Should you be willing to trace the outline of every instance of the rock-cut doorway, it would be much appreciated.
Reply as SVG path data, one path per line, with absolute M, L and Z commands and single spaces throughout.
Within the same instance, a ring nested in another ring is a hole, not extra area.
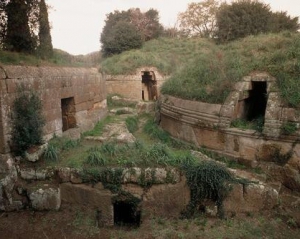
M 154 72 L 150 71 L 146 71 L 142 72 L 142 100 L 147 101 L 152 101 L 157 100 L 158 96 L 157 91 L 157 81 L 156 81 Z

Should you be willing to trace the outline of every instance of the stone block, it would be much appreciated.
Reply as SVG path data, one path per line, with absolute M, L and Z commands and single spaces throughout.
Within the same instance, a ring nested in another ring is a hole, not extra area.
M 50 189 L 39 189 L 36 191 L 29 193 L 29 198 L 31 202 L 32 209 L 39 211 L 48 210 L 59 210 L 60 208 L 61 202 L 60 189 L 48 188 Z
M 231 187 L 232 188 L 228 195 L 225 199 L 223 203 L 223 208 L 226 215 L 241 213 L 258 212 L 262 210 L 269 210 L 275 207 L 278 203 L 278 193 L 275 189 L 263 184 L 259 183 L 257 184 L 248 184 L 244 185 L 240 184 L 232 184 Z
M 142 207 L 143 209 L 143 218 L 155 216 L 163 217 L 168 218 L 178 218 L 183 210 L 185 209 L 188 204 L 190 200 L 190 191 L 187 185 L 185 180 L 183 180 L 179 183 L 175 184 L 168 184 L 154 185 L 146 191 L 143 197 Z
M 61 198 L 63 202 L 65 202 L 82 205 L 86 205 L 90 207 L 94 208 L 99 211 L 101 211 L 102 219 L 102 223 L 107 226 L 110 226 L 114 224 L 113 215 L 113 209 L 112 198 L 113 194 L 108 190 L 101 190 L 93 188 L 87 185 L 79 184 L 64 183 L 60 185 L 61 194 Z

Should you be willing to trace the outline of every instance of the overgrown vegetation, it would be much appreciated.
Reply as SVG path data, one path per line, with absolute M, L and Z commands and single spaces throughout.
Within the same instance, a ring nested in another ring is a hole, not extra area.
M 297 83 L 297 77 L 300 71 L 300 54 L 299 50 L 300 44 L 300 40 L 299 33 L 291 34 L 293 33 L 287 33 L 262 35 L 254 37 L 250 37 L 224 45 L 221 45 L 216 48 L 209 51 L 205 51 L 207 55 L 202 54 L 196 58 L 193 62 L 180 71 L 171 76 L 169 80 L 162 86 L 162 93 L 177 96 L 186 99 L 198 100 L 213 103 L 222 103 L 227 96 L 235 82 L 238 82 L 242 77 L 250 74 L 255 71 L 264 71 L 269 73 L 277 79 L 277 85 L 280 91 L 281 96 L 289 106 L 298 108 L 300 104 L 300 87 Z
M 39 145 L 43 143 L 42 134 L 43 127 L 45 123 L 42 113 L 42 105 L 41 101 L 39 97 L 35 92 L 31 91 L 25 91 L 24 87 L 21 87 L 16 98 L 13 103 L 12 133 L 12 145 L 14 152 L 18 155 L 23 155 L 27 149 L 33 146 Z
M 251 121 L 248 121 L 244 119 L 236 119 L 231 122 L 231 127 L 239 128 L 245 130 L 249 129 L 256 130 L 258 132 L 262 132 L 264 123 L 264 117 L 259 117 Z
M 83 135 L 86 136 L 98 136 L 96 135 L 100 136 L 103 131 L 105 125 L 109 123 L 113 122 L 116 120 L 111 116 L 107 116 L 106 118 L 100 121 L 95 125 L 94 129 L 91 130 L 84 133 Z
M 128 129 L 130 133 L 133 133 L 138 130 L 138 118 L 133 116 L 130 116 L 126 118 L 125 122 Z
M 49 141 L 48 146 L 44 154 L 44 158 L 47 160 L 56 162 L 57 164 L 60 159 L 60 154 L 63 152 L 65 152 L 76 148 L 80 146 L 80 140 L 73 140 L 68 138 L 55 136 Z
M 218 163 L 210 161 L 202 161 L 201 163 L 195 164 L 184 165 L 183 167 L 191 193 L 191 199 L 189 204 L 183 216 L 189 218 L 198 214 L 201 213 L 200 209 L 204 200 L 211 200 L 216 203 L 220 217 L 223 217 L 222 212 L 222 204 L 230 189 L 229 183 L 237 182 L 236 180 L 230 172 L 223 166 Z
M 282 133 L 286 135 L 290 135 L 294 133 L 298 130 L 298 127 L 296 123 L 294 122 L 287 122 L 283 123 L 283 124 L 281 128 Z
M 150 65 L 156 67 L 162 73 L 171 76 L 162 87 L 161 92 L 186 99 L 203 101 L 213 103 L 222 103 L 232 89 L 233 85 L 242 79 L 242 77 L 258 71 L 267 72 L 277 79 L 277 86 L 283 99 L 288 106 L 299 108 L 300 102 L 300 85 L 297 80 L 300 72 L 300 40 L 299 33 L 284 32 L 277 34 L 263 34 L 256 36 L 250 36 L 240 40 L 221 45 L 214 44 L 212 40 L 197 38 L 175 39 L 161 38 L 146 42 L 140 50 L 134 50 L 105 59 L 102 63 L 102 71 L 112 75 L 133 73 L 139 67 Z

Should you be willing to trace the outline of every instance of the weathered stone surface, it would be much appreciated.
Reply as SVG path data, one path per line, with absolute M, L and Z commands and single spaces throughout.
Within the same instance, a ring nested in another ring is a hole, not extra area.
M 79 184 L 83 182 L 82 178 L 80 176 L 80 171 L 76 169 L 72 169 L 71 171 L 70 178 L 71 183 L 75 184 Z
M 149 100 L 148 98 L 147 87 L 143 87 L 142 82 L 142 76 L 144 72 L 149 72 L 151 75 L 153 80 L 155 80 L 157 84 L 157 93 L 159 96 L 160 87 L 167 78 L 168 76 L 162 74 L 154 67 L 147 66 L 147 67 L 138 68 L 135 72 L 129 75 L 105 75 L 107 94 L 117 94 L 128 99 L 133 100 L 142 100 L 142 89 L 144 92 L 144 99 Z
M 58 168 L 57 170 L 57 174 L 61 183 L 70 182 L 71 178 L 71 168 L 65 167 L 63 168 Z
M 13 159 L 11 157 L 9 160 L 8 158 L 9 169 L 6 176 L 0 180 L 0 209 L 3 210 L 4 210 L 10 207 L 10 208 L 14 208 L 13 204 L 14 204 L 13 198 L 12 193 L 13 195 L 13 190 L 18 178 L 17 170 L 13 163 Z
M 36 191 L 29 193 L 29 195 L 28 195 L 33 209 L 38 211 L 49 210 L 59 210 L 61 203 L 60 189 L 56 189 L 50 188 L 48 189 L 39 189 Z
M 133 183 L 137 184 L 142 182 L 143 180 L 143 183 L 159 184 L 170 183 L 177 183 L 181 181 L 181 176 L 180 171 L 174 168 L 144 168 L 146 169 L 135 167 L 131 167 L 133 168 L 127 168 L 123 170 L 123 174 L 122 177 L 123 179 L 123 183 Z
M 122 186 L 122 190 L 126 191 L 127 192 L 128 192 L 134 196 L 139 199 L 142 199 L 144 194 L 144 190 L 141 186 L 134 184 L 130 184 L 130 183 L 128 184 L 123 184 Z
M 122 174 L 123 182 L 126 183 L 137 183 L 142 173 L 142 169 L 137 167 L 133 167 L 131 168 L 127 168 L 123 170 L 123 176 Z
M 139 102 L 136 106 L 137 112 L 138 114 L 147 113 L 153 113 L 155 111 L 155 107 L 156 103 L 154 102 L 141 102 L 143 101 Z
M 124 107 L 122 108 L 118 108 L 110 110 L 110 113 L 117 114 L 134 114 L 135 112 L 136 111 L 132 108 L 128 107 Z
M 25 180 L 45 180 L 51 178 L 53 175 L 54 177 L 55 172 L 54 172 L 55 170 L 51 168 L 42 169 L 26 168 L 19 168 L 18 171 L 20 175 L 21 178 Z
M 43 105 L 43 114 L 45 118 L 45 126 L 43 130 L 43 136 L 45 140 L 49 140 L 54 134 L 58 135 L 62 135 L 63 131 L 61 104 L 62 99 L 73 99 L 74 103 L 73 108 L 72 115 L 67 116 L 69 125 L 79 127 L 69 132 L 65 131 L 64 134 L 74 138 L 79 138 L 81 132 L 89 130 L 107 113 L 106 96 L 106 91 L 105 82 L 101 74 L 94 68 L 41 67 L 23 66 L 3 66 L 1 72 L 5 72 L 5 78 L 0 78 L 1 96 L 0 128 L 2 129 L 0 135 L 0 153 L 5 154 L 10 152 L 10 148 L 8 144 L 10 140 L 11 122 L 11 108 L 17 92 L 18 86 L 23 85 L 25 90 L 35 90 L 38 95 L 40 95 Z M 29 161 L 36 161 L 38 157 L 33 155 L 29 156 Z M 71 128 L 68 127 L 63 130 Z
M 36 151 L 35 151 L 31 153 L 27 151 L 25 153 L 25 158 L 27 161 L 34 162 L 38 161 L 44 153 L 48 145 L 47 143 L 45 144 L 44 144 L 40 146 L 36 146 Z
M 144 195 L 142 204 L 143 212 L 143 218 L 151 217 L 152 215 L 170 218 L 174 217 L 177 218 L 179 217 L 181 212 L 185 209 L 188 204 L 190 200 L 190 191 L 187 185 L 185 180 L 183 180 L 179 183 L 175 184 L 168 184 L 154 185 L 147 190 Z
M 73 128 L 68 130 L 64 132 L 63 132 L 62 136 L 69 138 L 73 140 L 75 140 L 80 139 L 81 135 L 81 131 L 80 128 Z
M 89 136 L 85 139 L 92 140 L 103 142 L 112 141 L 116 141 L 120 143 L 131 143 L 135 142 L 136 139 L 135 138 L 128 130 L 126 125 L 125 122 L 120 122 L 122 123 L 114 124 L 109 124 L 105 126 L 103 132 L 101 136 Z
M 130 104 L 132 104 L 133 105 L 138 103 L 138 100 L 135 99 L 131 99 L 117 96 L 118 95 L 116 95 L 112 97 L 111 100 L 116 103 L 125 103 L 123 102 Z
M 224 201 L 223 205 L 225 214 L 235 213 L 239 213 L 256 212 L 263 210 L 269 210 L 275 207 L 278 203 L 278 192 L 274 189 L 265 185 L 260 183 L 256 184 L 248 184 L 250 185 L 235 184 L 231 185 L 232 189 L 227 197 Z
M 61 197 L 62 201 L 82 205 L 86 205 L 96 209 L 95 210 L 101 211 L 102 219 L 102 223 L 105 225 L 110 226 L 114 224 L 113 217 L 113 211 L 112 198 L 113 194 L 108 190 L 99 190 L 83 184 L 76 185 L 68 183 L 64 183 L 60 185 Z

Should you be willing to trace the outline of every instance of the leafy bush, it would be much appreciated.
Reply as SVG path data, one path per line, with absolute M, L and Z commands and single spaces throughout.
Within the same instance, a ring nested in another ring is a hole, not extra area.
M 30 92 L 26 92 L 23 87 L 21 87 L 18 94 L 17 98 L 14 100 L 13 105 L 12 131 L 12 140 L 14 152 L 18 155 L 23 155 L 26 150 L 32 146 L 39 145 L 43 143 L 42 132 L 45 121 L 42 115 L 42 104 L 40 99 L 38 95 L 32 91 Z

